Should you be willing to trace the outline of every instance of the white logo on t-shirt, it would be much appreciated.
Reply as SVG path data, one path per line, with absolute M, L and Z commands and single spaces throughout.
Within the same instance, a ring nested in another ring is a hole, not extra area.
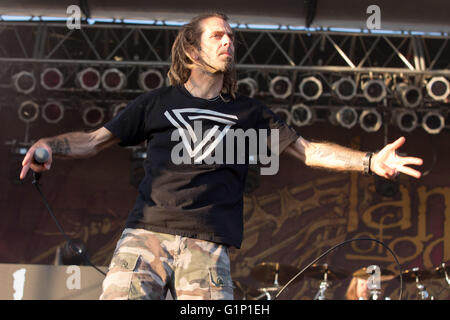
M 173 109 L 172 111 L 175 117 L 171 116 L 167 110 L 164 114 L 167 118 L 178 130 L 184 145 L 191 158 L 195 158 L 196 163 L 205 159 L 213 151 L 230 129 L 236 122 L 232 120 L 238 120 L 237 116 L 223 113 L 206 109 L 190 108 L 184 108 L 180 109 Z M 190 124 L 189 121 L 201 120 L 202 119 L 207 119 L 219 123 L 219 125 L 214 125 L 207 133 L 203 138 L 203 132 L 196 132 Z M 204 147 L 214 136 L 217 136 L 205 151 L 201 153 Z M 221 125 L 225 125 L 221 131 L 219 132 Z M 191 147 L 191 141 L 194 142 L 194 148 Z M 186 130 L 189 135 L 189 138 L 186 134 Z M 191 115 L 183 115 L 186 113 Z

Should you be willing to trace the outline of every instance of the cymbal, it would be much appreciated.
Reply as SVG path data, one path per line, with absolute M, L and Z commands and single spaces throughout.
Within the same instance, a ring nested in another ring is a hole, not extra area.
M 251 276 L 257 280 L 266 283 L 275 284 L 276 274 L 278 277 L 278 285 L 284 285 L 290 280 L 297 274 L 299 270 L 295 267 L 278 263 L 272 262 L 263 262 L 255 266 L 251 271 Z M 300 276 L 295 279 L 295 282 L 299 281 L 302 277 Z
M 324 279 L 324 275 L 326 272 L 327 276 L 327 280 L 339 280 L 347 278 L 349 274 L 345 271 L 337 268 L 330 269 L 327 264 L 322 264 L 324 265 L 313 265 L 304 272 L 305 276 L 318 279 Z
M 380 268 L 380 281 L 387 281 L 391 280 L 396 277 L 395 276 L 394 272 L 391 271 L 383 268 Z M 352 274 L 353 276 L 354 277 L 362 279 L 367 279 L 372 275 L 368 273 L 367 272 L 367 267 L 364 267 L 356 271 Z
M 433 273 L 427 270 L 420 270 L 420 269 L 416 267 L 411 269 L 403 271 L 402 276 L 403 280 L 409 282 L 415 282 L 417 277 L 419 281 L 422 280 L 426 280 L 434 277 Z
M 262 292 L 275 292 L 280 290 L 281 288 L 281 286 L 272 286 L 270 287 L 258 288 L 257 291 Z

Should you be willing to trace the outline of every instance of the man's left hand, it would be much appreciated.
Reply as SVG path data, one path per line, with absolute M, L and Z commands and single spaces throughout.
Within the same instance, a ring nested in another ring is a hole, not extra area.
M 424 161 L 420 158 L 414 157 L 403 157 L 398 155 L 396 151 L 398 149 L 405 143 L 406 140 L 403 136 L 394 142 L 385 146 L 382 150 L 372 156 L 371 165 L 371 171 L 374 173 L 387 179 L 392 179 L 396 177 L 400 172 L 416 178 L 420 178 L 422 173 L 407 166 L 410 165 L 422 165 Z

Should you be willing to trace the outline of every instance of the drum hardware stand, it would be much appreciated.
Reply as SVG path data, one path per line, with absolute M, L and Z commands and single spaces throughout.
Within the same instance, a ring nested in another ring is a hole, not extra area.
M 324 277 L 320 284 L 319 290 L 314 298 L 314 300 L 326 300 L 325 295 L 326 290 L 330 287 L 331 283 L 327 280 L 327 269 L 324 273 Z
M 431 299 L 429 300 L 434 300 L 434 297 L 429 294 L 424 285 L 420 283 L 419 277 L 416 273 L 415 279 L 416 281 L 416 285 L 418 292 L 418 294 L 421 299 L 422 300 L 426 300 Z M 418 271 L 420 269 L 416 268 L 411 269 L 414 271 Z
M 267 300 L 272 300 L 271 294 L 267 291 L 265 290 L 267 289 L 263 288 L 263 293 L 262 293 L 258 296 L 253 299 L 254 300 L 259 300 L 264 297 L 267 297 Z
M 445 279 L 448 285 L 450 285 L 450 278 L 446 270 L 446 265 L 447 264 L 443 263 L 441 265 L 443 269 L 445 277 Z
M 368 280 L 368 288 L 370 296 L 369 295 L 369 300 L 378 300 L 378 299 L 381 295 L 381 287 L 380 280 L 381 282 L 380 273 L 380 268 L 376 265 L 372 265 L 367 268 L 367 273 L 371 275 Z
M 379 288 L 375 287 L 374 287 L 370 289 L 369 290 L 370 296 L 370 300 L 378 300 L 378 298 L 379 298 L 381 294 L 381 290 Z

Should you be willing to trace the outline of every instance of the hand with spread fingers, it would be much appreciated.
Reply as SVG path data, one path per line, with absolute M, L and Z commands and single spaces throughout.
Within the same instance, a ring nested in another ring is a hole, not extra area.
M 403 173 L 416 178 L 420 178 L 422 173 L 418 171 L 407 166 L 410 165 L 422 165 L 424 161 L 420 158 L 414 157 L 403 157 L 398 155 L 396 151 L 404 144 L 406 140 L 404 137 L 401 137 L 392 143 L 387 145 L 381 150 L 377 153 L 373 155 L 370 168 L 372 172 L 378 175 L 387 179 L 392 179 L 396 177 L 399 173 Z

